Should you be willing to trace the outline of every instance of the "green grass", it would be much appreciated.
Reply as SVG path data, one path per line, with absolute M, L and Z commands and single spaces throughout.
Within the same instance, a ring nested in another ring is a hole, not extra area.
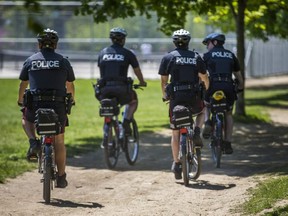
M 286 166 L 279 169 L 279 174 L 276 176 L 268 176 L 267 180 L 260 182 L 255 189 L 251 189 L 249 192 L 252 197 L 242 205 L 245 213 L 250 215 L 254 215 L 266 209 L 266 212 L 260 215 L 273 216 L 288 215 L 288 176 L 282 175 L 282 173 L 288 172 L 288 168 Z M 282 205 L 279 207 L 275 207 L 278 201 L 282 201 L 286 199 L 286 204 Z

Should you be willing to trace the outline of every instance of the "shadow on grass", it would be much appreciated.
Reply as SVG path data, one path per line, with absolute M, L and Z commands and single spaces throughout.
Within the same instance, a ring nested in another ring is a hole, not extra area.
M 258 106 L 263 106 L 271 108 L 286 109 L 288 108 L 288 105 L 285 105 L 279 104 L 279 101 L 287 102 L 288 95 L 288 91 L 285 91 L 287 92 L 277 94 L 272 96 L 272 97 L 257 98 L 245 99 L 245 101 L 246 105 L 251 106 L 257 105 Z M 287 89 L 287 85 L 274 85 L 276 86 L 265 87 L 261 86 L 248 88 L 246 89 L 253 91 L 266 91 L 264 92 L 279 90 L 283 90 Z
M 79 155 L 87 153 L 95 150 L 99 148 L 101 144 L 102 140 L 102 138 L 96 137 L 88 137 L 86 138 L 74 140 L 76 144 L 72 145 L 67 144 L 66 147 L 67 151 L 67 155 L 68 157 L 72 157 L 76 155 Z M 78 144 L 76 143 L 82 143 L 80 144 L 76 145 Z

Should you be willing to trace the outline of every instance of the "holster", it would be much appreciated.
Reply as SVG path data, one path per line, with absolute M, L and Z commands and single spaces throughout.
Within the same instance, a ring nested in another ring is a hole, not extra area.
M 32 109 L 33 105 L 33 96 L 30 90 L 31 89 L 26 89 L 24 93 L 23 100 L 23 106 L 29 108 L 27 109 Z
M 71 93 L 67 93 L 66 98 L 66 113 L 69 114 L 71 113 L 71 109 L 73 105 L 72 93 L 71 95 Z
M 203 82 L 202 81 L 199 85 L 199 91 L 201 99 L 202 100 L 206 99 L 205 98 L 206 92 L 205 86 Z

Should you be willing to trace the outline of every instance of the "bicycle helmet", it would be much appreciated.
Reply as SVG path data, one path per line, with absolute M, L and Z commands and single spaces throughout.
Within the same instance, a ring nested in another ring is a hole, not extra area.
M 110 31 L 110 38 L 113 39 L 113 38 L 120 39 L 125 38 L 127 35 L 127 33 L 125 29 L 118 27 L 114 27 L 116 28 L 112 28 Z
M 189 43 L 191 38 L 190 32 L 186 30 L 182 29 L 176 31 L 174 31 L 172 36 L 174 44 L 178 47 L 184 47 L 188 46 Z
M 205 45 L 207 45 L 209 41 L 217 40 L 222 46 L 225 42 L 225 38 L 226 39 L 224 34 L 216 33 L 212 33 L 208 35 L 207 35 L 202 42 Z
M 37 39 L 39 43 L 47 47 L 52 47 L 56 45 L 57 45 L 57 43 L 59 39 L 57 32 L 54 30 L 47 28 L 48 29 L 44 29 L 43 32 L 42 32 L 37 35 Z

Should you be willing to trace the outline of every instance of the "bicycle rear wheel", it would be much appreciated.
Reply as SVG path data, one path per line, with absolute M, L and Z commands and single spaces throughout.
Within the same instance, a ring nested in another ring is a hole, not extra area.
M 44 199 L 46 204 L 49 204 L 50 202 L 51 197 L 52 181 L 52 160 L 51 155 L 52 151 L 51 146 L 45 146 L 44 166 L 43 175 L 43 199 Z
M 201 149 L 199 148 L 192 147 L 191 143 L 189 143 L 190 146 L 188 154 L 188 158 L 189 172 L 189 178 L 193 180 L 195 180 L 199 178 L 201 172 L 202 162 L 201 153 Z
M 136 122 L 133 118 L 131 122 L 132 126 L 132 136 L 129 136 L 125 138 L 124 143 L 124 150 L 126 158 L 127 161 L 129 165 L 134 165 L 137 160 L 139 151 L 139 138 L 138 127 Z
M 104 151 L 104 156 L 105 162 L 108 168 L 111 169 L 115 168 L 116 164 L 117 164 L 120 151 L 120 148 L 118 144 L 117 132 L 116 127 L 116 123 L 114 122 L 110 122 L 112 123 L 105 124 L 104 129 L 104 137 L 103 141 Z
M 189 162 L 187 148 L 187 144 L 186 139 L 187 141 L 187 135 L 185 134 L 181 134 L 180 140 L 181 152 L 182 156 L 181 157 L 182 166 L 182 170 L 184 185 L 187 186 L 189 185 Z
M 215 124 L 215 128 L 214 130 L 215 132 L 214 137 L 211 144 L 212 158 L 215 164 L 216 168 L 220 168 L 221 164 L 222 150 L 222 146 L 223 138 L 222 140 L 223 134 L 222 122 L 220 121 Z

